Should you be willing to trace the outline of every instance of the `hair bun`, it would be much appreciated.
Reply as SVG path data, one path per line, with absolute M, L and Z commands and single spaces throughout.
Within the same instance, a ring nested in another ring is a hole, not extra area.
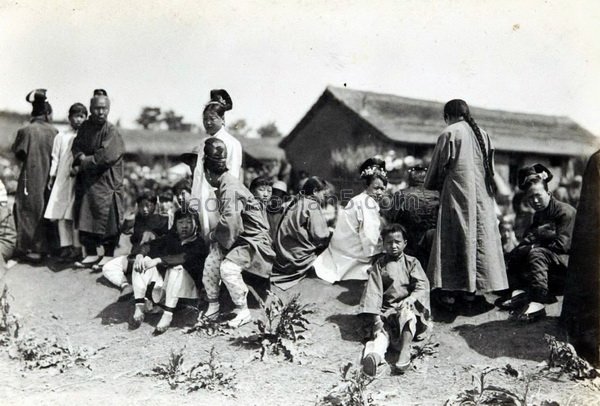
M 93 95 L 94 97 L 99 96 L 108 96 L 106 90 L 102 89 L 95 89 L 93 93 Z
M 217 103 L 223 106 L 223 108 L 226 112 L 232 109 L 232 100 L 230 96 L 226 90 L 222 89 L 214 89 L 210 91 L 210 103 Z
M 533 165 L 522 168 L 518 171 L 518 185 L 521 190 L 526 190 L 529 183 L 534 180 L 538 179 L 542 181 L 547 184 L 549 182 L 553 179 L 553 175 L 550 170 L 543 165 L 538 163 Z
M 46 95 L 47 90 L 45 89 L 35 89 L 27 94 L 26 97 L 26 101 L 32 104 L 35 103 L 41 103 L 45 102 L 47 98 Z
M 369 158 L 359 167 L 360 177 L 365 178 L 366 176 L 370 176 L 376 173 L 376 172 L 380 174 L 385 177 L 387 177 L 387 174 L 385 170 L 385 161 L 379 158 Z

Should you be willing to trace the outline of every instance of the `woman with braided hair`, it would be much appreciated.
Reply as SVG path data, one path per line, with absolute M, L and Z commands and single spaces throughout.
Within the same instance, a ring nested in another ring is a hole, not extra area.
M 494 196 L 495 192 L 493 155 L 494 151 L 490 138 L 476 123 L 470 113 L 467 103 L 462 100 L 456 99 L 448 102 L 444 108 L 444 118 L 447 126 L 439 137 L 432 158 L 425 182 L 425 188 L 440 191 L 440 206 L 436 231 L 427 271 L 432 287 L 442 289 L 441 294 L 436 296 L 442 305 L 452 308 L 457 298 L 456 293 L 462 293 L 461 297 L 469 303 L 475 298 L 474 293 L 504 290 L 508 285 L 502 250 L 501 240 L 496 221 Z

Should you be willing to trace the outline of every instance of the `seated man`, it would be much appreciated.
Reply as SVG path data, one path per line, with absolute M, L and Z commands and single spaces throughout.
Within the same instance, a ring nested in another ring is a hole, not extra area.
M 152 193 L 144 193 L 139 196 L 137 200 L 137 214 L 133 223 L 133 231 L 130 238 L 133 251 L 140 245 L 163 235 L 167 233 L 169 218 L 156 213 L 157 197 Z M 114 285 L 119 287 L 121 291 L 118 301 L 123 301 L 127 300 L 131 297 L 133 292 L 132 288 L 127 280 L 126 274 L 131 272 L 135 256 L 131 255 L 127 256 L 123 255 L 114 258 L 101 267 L 103 275 L 108 280 Z M 127 226 L 124 226 L 124 233 L 128 234 Z
M 510 309 L 523 309 L 519 314 L 519 318 L 525 320 L 533 320 L 545 315 L 544 303 L 552 301 L 553 297 L 549 292 L 550 282 L 557 282 L 564 281 L 571 242 L 571 236 L 575 218 L 576 210 L 568 204 L 556 200 L 548 190 L 548 183 L 552 178 L 551 172 L 540 163 L 530 167 L 519 170 L 519 187 L 525 191 L 528 202 L 535 211 L 532 224 L 525 233 L 522 241 L 510 254 L 508 264 L 508 273 L 510 286 L 513 291 L 511 298 L 501 303 L 503 307 Z
M 144 319 L 144 314 L 153 303 L 161 303 L 164 310 L 163 314 L 155 330 L 155 335 L 165 332 L 170 325 L 175 308 L 180 298 L 197 299 L 204 263 L 208 253 L 208 248 L 199 234 L 197 215 L 191 211 L 179 210 L 174 215 L 174 230 L 161 237 L 143 244 L 134 249 L 131 254 L 136 256 L 133 266 L 132 282 L 135 300 L 135 311 L 130 325 L 133 329 L 140 326 Z M 149 285 L 153 288 L 148 292 Z

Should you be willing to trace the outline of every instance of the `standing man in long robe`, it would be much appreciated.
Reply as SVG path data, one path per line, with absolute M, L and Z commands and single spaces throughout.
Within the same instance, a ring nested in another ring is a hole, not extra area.
M 15 198 L 14 211 L 14 216 L 17 229 L 17 239 L 16 248 L 18 252 L 24 254 L 26 259 L 33 262 L 39 262 L 43 256 L 49 252 L 49 234 L 52 229 L 52 224 L 44 218 L 44 214 L 48 200 L 49 192 L 46 187 L 49 178 L 52 150 L 54 139 L 58 131 L 50 123 L 52 119 L 52 107 L 46 100 L 46 89 L 38 89 L 29 93 L 25 99 L 33 105 L 31 123 L 18 131 L 12 150 L 17 158 L 22 164 Z
M 77 176 L 75 206 L 76 227 L 80 233 L 80 240 L 86 250 L 86 258 L 80 263 L 84 268 L 98 263 L 101 267 L 112 258 L 120 237 L 120 228 L 123 218 L 123 165 L 124 143 L 116 127 L 107 121 L 110 108 L 110 101 L 105 91 L 98 88 L 90 102 L 91 117 L 82 124 L 73 143 L 72 150 L 74 159 L 72 173 Z M 101 262 L 96 250 L 101 244 L 104 248 L 104 257 Z

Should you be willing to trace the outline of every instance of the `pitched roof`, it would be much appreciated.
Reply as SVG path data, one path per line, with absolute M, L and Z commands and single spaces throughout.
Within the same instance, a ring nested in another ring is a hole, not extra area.
M 199 133 L 172 131 L 157 131 L 138 129 L 123 129 L 119 129 L 124 141 L 126 152 L 130 154 L 139 154 L 177 156 L 187 152 L 191 152 L 194 148 L 200 145 L 201 141 L 206 135 L 203 133 Z M 282 149 L 278 147 L 279 138 L 261 138 L 257 139 L 242 137 L 236 137 L 242 145 L 243 152 L 258 160 L 278 160 L 285 157 L 285 153 Z
M 431 101 L 407 98 L 398 96 L 329 86 L 316 103 L 300 122 L 280 144 L 283 148 L 292 141 L 323 104 L 333 100 L 357 116 L 372 129 L 374 134 L 399 143 L 422 144 L 435 144 L 438 136 L 445 126 L 442 118 L 444 103 Z M 588 155 L 595 151 L 600 144 L 599 139 L 568 117 L 520 113 L 471 107 L 471 111 L 476 121 L 490 134 L 497 150 L 558 155 Z

